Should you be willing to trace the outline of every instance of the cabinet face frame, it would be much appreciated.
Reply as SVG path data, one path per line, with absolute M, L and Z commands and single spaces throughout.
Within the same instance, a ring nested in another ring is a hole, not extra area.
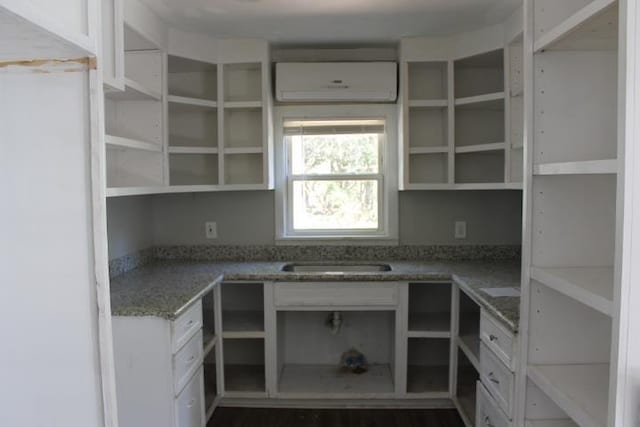
M 124 66 L 124 11 L 123 0 L 100 0 L 103 12 L 102 33 L 102 39 L 103 73 L 103 80 L 105 84 L 116 90 L 124 90 L 125 83 Z M 109 15 L 113 21 L 107 21 L 105 13 L 108 9 Z

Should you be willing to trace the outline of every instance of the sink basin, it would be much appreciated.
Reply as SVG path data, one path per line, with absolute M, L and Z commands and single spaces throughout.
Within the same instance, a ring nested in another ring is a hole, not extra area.
M 336 273 L 357 272 L 361 273 L 374 272 L 386 272 L 391 271 L 391 266 L 387 264 L 302 264 L 290 263 L 282 266 L 282 271 L 287 272 L 301 272 L 324 273 Z

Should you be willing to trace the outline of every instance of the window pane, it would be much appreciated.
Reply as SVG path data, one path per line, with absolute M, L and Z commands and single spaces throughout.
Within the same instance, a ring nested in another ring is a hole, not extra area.
M 319 180 L 293 181 L 293 229 L 298 230 L 321 230 L 378 229 L 378 182 L 374 180 L 337 180 L 333 181 Z
M 379 167 L 379 134 L 339 134 L 335 135 L 298 135 L 290 136 L 292 171 L 295 175 L 306 174 L 369 174 L 378 173 Z

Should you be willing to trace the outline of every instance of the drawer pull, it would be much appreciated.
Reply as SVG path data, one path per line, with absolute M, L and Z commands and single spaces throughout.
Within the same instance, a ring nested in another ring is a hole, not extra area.
M 494 426 L 491 422 L 491 420 L 489 416 L 486 416 L 484 419 L 484 425 L 487 427 L 494 427 Z
M 489 337 L 490 341 L 493 342 L 498 340 L 498 337 L 492 334 L 490 334 Z
M 193 355 L 185 362 L 188 364 L 192 363 L 196 358 L 196 357 L 197 356 Z
M 187 323 L 185 326 L 186 329 L 188 329 L 196 322 L 193 319 L 188 322 Z
M 195 397 L 194 399 L 193 397 L 186 406 L 188 407 L 186 408 L 192 408 L 194 405 L 196 401 Z
M 490 372 L 488 375 L 488 379 L 489 377 L 490 381 L 496 384 L 500 384 L 500 381 L 497 379 L 496 378 L 493 372 Z

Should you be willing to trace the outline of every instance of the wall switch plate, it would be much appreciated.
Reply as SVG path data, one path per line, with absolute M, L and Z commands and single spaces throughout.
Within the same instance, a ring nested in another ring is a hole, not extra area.
M 206 237 L 208 239 L 216 239 L 217 237 L 217 223 L 215 222 L 207 222 L 205 223 Z
M 466 239 L 467 233 L 467 225 L 466 221 L 456 221 L 455 224 L 455 229 L 454 233 L 455 239 Z

